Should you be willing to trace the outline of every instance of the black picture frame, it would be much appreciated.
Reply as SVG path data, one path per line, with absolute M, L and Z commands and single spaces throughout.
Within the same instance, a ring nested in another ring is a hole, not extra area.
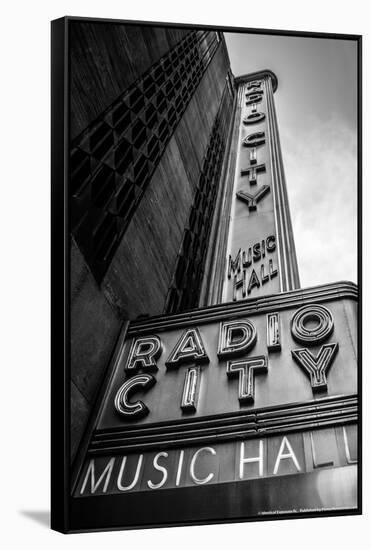
M 70 82 L 70 24 L 76 22 L 107 23 L 134 26 L 194 29 L 227 32 L 288 36 L 313 37 L 355 41 L 357 45 L 358 105 L 358 142 L 357 146 L 358 164 L 358 289 L 359 296 L 358 329 L 362 327 L 362 235 L 361 225 L 362 195 L 362 37 L 358 35 L 346 35 L 331 33 L 317 33 L 235 27 L 217 27 L 210 25 L 200 25 L 72 17 L 64 17 L 51 22 L 51 244 L 51 528 L 64 533 L 218 523 L 305 518 L 322 516 L 357 515 L 362 513 L 362 459 L 358 462 L 357 491 L 357 507 L 351 510 L 328 510 L 324 513 L 313 511 L 264 515 L 250 515 L 251 501 L 264 495 L 264 483 L 256 481 L 242 481 L 229 483 L 224 487 L 217 484 L 200 487 L 185 487 L 176 491 L 170 489 L 149 493 L 139 492 L 125 495 L 126 514 L 122 513 L 122 495 L 96 496 L 80 500 L 71 497 L 71 485 L 74 481 L 70 465 L 70 431 L 71 421 L 70 398 L 71 389 L 70 372 L 70 333 L 71 329 L 70 282 L 71 253 L 69 244 L 70 234 L 69 166 L 71 93 Z M 113 354 L 94 407 L 85 434 L 90 434 L 93 428 L 101 400 L 105 394 L 117 358 Z M 358 434 L 362 434 L 362 349 L 361 330 L 358 331 L 358 354 L 359 409 Z M 289 479 L 289 483 L 299 483 L 304 492 L 310 487 L 310 473 L 303 480 Z M 244 501 L 239 513 L 230 507 L 230 502 Z M 85 439 L 78 452 L 83 457 L 89 435 L 85 435 Z M 274 491 L 281 492 L 284 486 L 276 477 Z M 358 456 L 362 457 L 362 440 L 358 437 Z M 246 499 L 247 491 L 250 497 Z

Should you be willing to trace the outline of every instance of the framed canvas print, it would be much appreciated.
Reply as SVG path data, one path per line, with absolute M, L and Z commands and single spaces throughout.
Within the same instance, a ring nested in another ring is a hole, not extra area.
M 65 17 L 52 22 L 52 529 L 69 532 L 324 516 L 361 513 L 360 419 L 359 414 L 361 379 L 358 326 L 360 199 L 361 36 L 357 36 Z

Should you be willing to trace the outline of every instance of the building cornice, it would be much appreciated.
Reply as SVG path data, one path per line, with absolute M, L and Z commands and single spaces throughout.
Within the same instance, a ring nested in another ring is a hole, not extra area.
M 358 418 L 358 399 L 356 394 L 332 396 L 297 402 L 209 416 L 201 418 L 185 418 L 175 421 L 154 423 L 140 426 L 134 425 L 113 429 L 106 429 L 96 430 L 88 450 L 89 455 L 104 455 L 123 454 L 129 452 L 141 452 L 164 447 L 168 448 L 219 442 L 234 439 L 263 437 L 269 435 L 316 429 L 322 427 L 337 426 L 357 422 Z
M 257 80 L 261 79 L 265 77 L 271 77 L 272 83 L 273 93 L 277 90 L 278 85 L 278 81 L 277 76 L 270 70 L 266 69 L 263 70 L 235 77 L 235 81 L 236 85 L 242 84 L 253 80 Z
M 169 315 L 154 316 L 147 319 L 131 321 L 127 334 L 128 338 L 142 334 L 147 334 L 160 332 L 177 328 L 204 324 L 214 322 L 218 322 L 232 317 L 251 316 L 273 311 L 279 311 L 302 306 L 305 303 L 322 303 L 334 300 L 345 299 L 358 300 L 358 288 L 354 283 L 347 281 L 336 282 L 303 289 L 299 289 L 253 298 L 249 298 L 233 302 L 229 302 L 191 310 L 177 314 Z

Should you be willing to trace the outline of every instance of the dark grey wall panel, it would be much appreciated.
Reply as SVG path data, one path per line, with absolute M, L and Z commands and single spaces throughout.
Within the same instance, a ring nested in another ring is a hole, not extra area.
M 201 53 L 211 60 L 199 72 L 199 78 L 190 93 L 178 122 L 169 126 L 169 139 L 140 201 L 113 255 L 103 280 L 98 284 L 81 249 L 73 238 L 71 242 L 71 377 L 73 386 L 71 408 L 79 422 L 72 426 L 72 456 L 74 456 L 84 431 L 117 339 L 123 321 L 145 314 L 152 315 L 163 312 L 197 186 L 215 118 L 219 108 L 230 63 L 224 42 L 217 43 L 215 33 L 197 35 Z M 130 86 L 157 61 L 192 31 L 186 30 L 73 22 L 71 36 L 71 125 L 72 137 L 76 137 L 99 117 Z
M 87 267 L 80 252 L 72 239 L 71 244 L 71 378 L 76 391 L 72 392 L 71 398 L 72 422 L 72 451 L 76 450 L 76 442 L 81 438 L 87 418 L 95 399 L 96 393 L 107 365 L 121 325 L 120 321 L 103 294 L 98 287 Z
M 156 61 L 160 58 L 179 41 L 191 31 L 187 29 L 168 29 L 152 27 L 103 23 L 92 23 L 72 22 L 70 37 L 71 67 L 71 138 L 73 139 L 107 108 L 116 98 Z
M 172 269 L 175 263 L 184 227 L 193 198 L 193 189 L 187 177 L 176 140 L 172 138 L 149 186 L 122 240 L 103 282 L 102 286 L 114 306 L 118 308 L 122 317 L 132 319 L 141 314 L 153 315 L 162 312 L 172 273 Z
M 166 297 L 171 282 L 183 236 L 184 228 L 187 223 L 203 161 L 211 135 L 211 131 L 226 83 L 225 79 L 229 66 L 229 60 L 223 44 L 216 53 L 197 89 L 171 139 L 141 202 L 138 207 L 124 235 L 103 281 L 102 286 L 113 306 L 118 309 L 121 317 L 132 319 L 141 314 L 156 315 L 164 311 Z
M 71 407 L 71 458 L 74 458 L 78 448 L 78 444 L 85 429 L 90 415 L 90 405 L 73 382 L 71 382 L 71 393 L 70 397 Z

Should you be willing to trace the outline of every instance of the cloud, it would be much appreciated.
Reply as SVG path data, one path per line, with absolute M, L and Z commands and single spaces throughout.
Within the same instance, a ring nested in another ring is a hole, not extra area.
M 357 281 L 357 167 L 356 134 L 344 121 L 333 116 L 324 121 L 311 115 L 306 121 L 305 130 L 300 130 L 295 134 L 281 126 L 280 130 L 285 171 L 302 287 L 342 280 Z

